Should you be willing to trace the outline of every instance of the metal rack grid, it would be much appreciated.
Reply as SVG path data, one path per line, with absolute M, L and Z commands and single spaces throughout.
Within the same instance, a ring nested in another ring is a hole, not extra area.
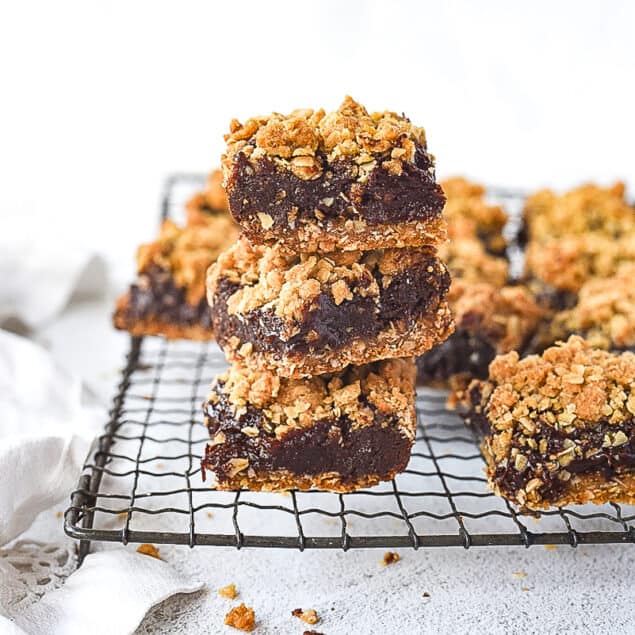
M 208 437 L 200 411 L 212 377 L 227 366 L 221 352 L 214 343 L 170 342 L 161 338 L 133 338 L 105 431 L 94 441 L 65 517 L 65 531 L 80 542 L 80 562 L 88 552 L 92 541 L 247 547 L 322 548 L 330 549 L 460 546 L 465 547 L 506 545 L 620 543 L 635 542 L 635 508 L 615 505 L 569 507 L 543 512 L 539 518 L 519 515 L 513 507 L 486 489 L 482 459 L 474 439 L 455 414 L 444 409 L 445 395 L 438 391 L 422 390 L 417 396 L 418 432 L 409 468 L 390 482 L 346 495 L 314 491 L 283 494 L 215 491 L 202 481 L 200 462 Z M 169 178 L 162 205 L 163 217 L 182 211 L 183 195 L 201 183 L 201 176 L 180 175 Z

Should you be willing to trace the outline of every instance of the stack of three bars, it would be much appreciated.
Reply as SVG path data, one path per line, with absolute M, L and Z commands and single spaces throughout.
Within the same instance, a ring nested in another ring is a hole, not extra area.
M 414 357 L 446 339 L 454 328 L 446 299 L 451 277 L 435 251 L 447 238 L 441 213 L 446 199 L 435 181 L 433 159 L 427 152 L 424 131 L 392 112 L 370 114 L 348 97 L 336 112 L 301 110 L 232 124 L 223 165 L 230 210 L 244 235 L 209 269 L 207 287 L 214 331 L 232 366 L 215 379 L 204 411 L 211 438 L 201 466 L 214 473 L 218 489 L 286 490 L 315 488 L 346 492 L 391 478 L 406 467 L 416 432 Z

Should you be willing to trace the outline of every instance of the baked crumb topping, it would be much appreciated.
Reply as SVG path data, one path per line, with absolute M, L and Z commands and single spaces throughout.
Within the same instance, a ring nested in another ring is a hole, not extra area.
M 414 429 L 415 413 L 414 409 L 416 368 L 412 357 L 388 360 L 362 366 L 351 366 L 341 373 L 293 380 L 281 378 L 273 372 L 257 371 L 235 364 L 215 379 L 209 399 L 213 404 L 217 402 L 221 394 L 234 409 L 234 416 L 238 417 L 250 407 L 259 409 L 264 415 L 263 426 L 279 438 L 292 428 L 312 426 L 316 421 L 349 416 L 353 428 L 373 425 L 377 413 L 390 417 L 397 417 L 410 435 Z M 260 432 L 255 429 L 242 429 L 245 434 L 255 436 Z
M 448 300 L 454 315 L 457 327 L 491 342 L 498 354 L 522 348 L 528 337 L 536 328 L 544 315 L 544 310 L 538 305 L 530 291 L 522 286 L 507 286 L 500 288 L 488 283 L 478 283 L 454 278 L 449 293 Z
M 231 609 L 226 615 L 224 623 L 227 625 L 237 629 L 250 632 L 254 630 L 255 626 L 255 613 L 253 609 L 248 607 L 242 602 L 240 605 Z
M 508 220 L 507 215 L 501 206 L 487 204 L 485 200 L 485 187 L 460 177 L 456 177 L 439 183 L 446 194 L 447 200 L 443 213 L 448 223 L 448 231 L 450 238 L 473 237 L 477 236 L 483 240 L 491 250 L 498 252 L 504 251 L 506 244 L 502 232 Z
M 490 381 L 480 382 L 488 420 L 495 431 L 506 431 L 520 425 L 530 438 L 536 430 L 536 425 L 552 427 L 563 431 L 590 428 L 604 419 L 611 424 L 617 424 L 633 418 L 635 414 L 635 355 L 629 352 L 618 354 L 596 349 L 579 336 L 571 336 L 566 342 L 547 349 L 541 356 L 532 355 L 520 360 L 516 351 L 497 357 L 490 365 Z
M 586 281 L 594 277 L 600 278 L 611 276 L 619 272 L 621 268 L 635 261 L 635 228 L 634 231 L 615 239 L 601 233 L 592 233 L 576 236 L 571 236 L 542 243 L 531 241 L 527 247 L 525 273 L 530 278 L 535 278 L 559 290 L 577 292 Z
M 526 200 L 523 214 L 532 240 L 548 240 L 573 234 L 584 234 L 590 232 L 597 232 L 613 237 L 635 232 L 635 210 L 625 201 L 625 188 L 623 183 L 618 182 L 613 185 L 605 188 L 592 184 L 587 184 L 560 195 L 547 189 L 536 192 Z
M 623 349 L 635 346 L 635 263 L 625 265 L 617 275 L 604 279 L 591 279 L 581 287 L 577 303 L 572 309 L 560 312 L 555 316 L 552 330 L 561 337 L 565 337 L 572 333 L 583 335 L 592 346 L 604 349 Z
M 223 185 L 223 174 L 221 169 L 215 169 L 210 174 L 204 189 L 191 197 L 186 204 L 186 209 L 188 213 L 188 218 L 190 222 L 197 223 L 205 220 L 205 216 L 209 214 L 218 214 L 227 213 L 229 209 L 227 198 Z
M 158 239 L 153 242 L 141 245 L 137 252 L 137 269 L 139 274 L 145 273 L 155 266 L 172 273 L 176 285 L 186 289 L 186 301 L 195 306 L 205 295 L 205 282 L 207 269 L 223 250 L 229 247 L 238 238 L 239 230 L 228 214 L 211 216 L 204 223 L 182 227 L 169 220 L 163 222 Z
M 453 283 L 458 279 L 468 282 L 486 282 L 496 287 L 502 287 L 508 280 L 508 264 L 505 259 L 493 256 L 486 252 L 481 241 L 473 237 L 466 237 L 454 238 L 439 249 L 439 256 L 446 264 L 453 278 Z
M 161 559 L 160 556 L 159 549 L 154 545 L 149 543 L 145 543 L 137 546 L 137 552 L 144 555 L 147 555 L 156 559 Z
M 249 118 L 244 124 L 232 119 L 229 134 L 225 135 L 227 149 L 222 158 L 223 169 L 227 178 L 236 154 L 243 153 L 252 163 L 266 155 L 289 169 L 299 178 L 307 180 L 319 177 L 331 162 L 346 158 L 358 165 L 358 180 L 364 180 L 377 163 L 392 174 L 401 175 L 403 162 L 414 162 L 415 144 L 426 146 L 425 132 L 422 128 L 412 125 L 410 120 L 393 112 L 368 113 L 364 107 L 347 95 L 339 109 L 327 114 L 323 110 L 297 109 L 286 115 L 274 113 L 266 117 Z
M 325 254 L 290 254 L 275 248 L 255 245 L 245 238 L 241 238 L 235 245 L 221 255 L 208 272 L 208 288 L 210 305 L 214 303 L 214 294 L 221 280 L 227 280 L 241 286 L 230 297 L 227 304 L 229 314 L 241 314 L 266 305 L 274 310 L 276 316 L 292 320 L 301 320 L 305 310 L 320 295 L 330 293 L 337 305 L 356 297 L 379 298 L 381 285 L 388 286 L 394 274 L 420 262 L 422 257 L 431 255 L 434 251 L 414 248 L 340 252 Z M 439 275 L 445 275 L 445 266 L 437 259 L 436 265 L 439 269 Z

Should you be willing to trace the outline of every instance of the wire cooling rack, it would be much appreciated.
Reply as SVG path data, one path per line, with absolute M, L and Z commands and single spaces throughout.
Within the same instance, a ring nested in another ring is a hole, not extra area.
M 575 506 L 543 512 L 540 517 L 523 516 L 486 488 L 482 460 L 475 439 L 455 414 L 444 409 L 445 395 L 439 391 L 421 390 L 417 396 L 418 432 L 409 468 L 392 481 L 373 488 L 345 494 L 312 491 L 283 494 L 215 491 L 202 481 L 200 463 L 208 437 L 201 410 L 211 379 L 227 366 L 222 353 L 214 343 L 170 342 L 159 337 L 133 338 L 105 430 L 93 443 L 65 516 L 65 532 L 80 541 L 80 562 L 88 552 L 92 541 L 247 547 L 313 548 L 332 549 L 460 546 L 465 547 L 506 545 L 619 543 L 635 542 L 634 509 L 613 504 L 598 506 Z M 181 215 L 184 200 L 204 179 L 198 175 L 175 175 L 168 180 L 162 204 L 162 217 Z M 497 191 L 497 197 L 505 197 L 513 210 L 519 199 L 513 192 Z

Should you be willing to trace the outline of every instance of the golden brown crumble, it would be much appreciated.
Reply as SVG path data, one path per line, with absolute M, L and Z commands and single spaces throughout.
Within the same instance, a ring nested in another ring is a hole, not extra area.
M 218 594 L 222 597 L 229 599 L 235 599 L 238 595 L 235 584 L 232 583 L 223 587 L 218 590 Z
M 302 379 L 285 379 L 272 372 L 255 371 L 235 364 L 215 379 L 209 399 L 214 403 L 219 399 L 219 393 L 223 394 L 235 410 L 235 415 L 239 416 L 249 405 L 263 411 L 264 419 L 262 425 L 280 438 L 293 428 L 310 426 L 321 419 L 336 419 L 344 415 L 350 417 L 353 429 L 374 424 L 375 412 L 388 416 L 394 415 L 399 421 L 400 430 L 409 438 L 413 438 L 416 418 L 414 406 L 414 392 L 416 369 L 412 358 L 381 361 L 363 366 L 353 366 L 336 375 L 323 375 Z M 248 464 L 235 466 L 238 471 L 247 468 Z M 211 443 L 224 442 L 224 438 L 218 439 L 214 438 Z M 243 433 L 249 435 L 254 431 L 243 428 Z
M 540 190 L 526 200 L 523 214 L 526 222 L 530 239 L 542 241 L 574 234 L 582 235 L 588 232 L 598 232 L 613 237 L 635 232 L 635 210 L 626 202 L 624 183 L 618 182 L 606 189 L 594 184 L 586 184 L 560 195 L 550 190 Z
M 215 169 L 210 174 L 204 189 L 198 192 L 191 197 L 186 204 L 188 224 L 195 224 L 205 222 L 210 214 L 223 214 L 228 213 L 229 209 L 227 198 L 223 185 L 223 174 L 221 169 Z
M 323 110 L 297 109 L 286 115 L 274 113 L 267 117 L 257 117 L 249 119 L 243 124 L 234 119 L 230 125 L 230 132 L 225 137 L 227 148 L 222 160 L 225 177 L 229 175 L 235 155 L 242 152 L 251 161 L 268 156 L 292 171 L 299 178 L 309 180 L 321 175 L 327 164 L 345 157 L 354 160 L 358 167 L 358 180 L 363 181 L 378 163 L 392 174 L 401 175 L 403 162 L 414 162 L 415 143 L 426 145 L 424 129 L 413 125 L 407 118 L 388 111 L 369 114 L 364 107 L 347 96 L 338 110 L 327 114 Z
M 225 617 L 225 624 L 239 630 L 248 631 L 253 631 L 255 627 L 255 613 L 253 609 L 248 607 L 242 602 L 240 605 L 233 608 L 229 611 Z
M 629 352 L 618 355 L 594 348 L 579 336 L 571 336 L 567 342 L 548 349 L 541 356 L 533 355 L 520 360 L 516 351 L 498 357 L 491 363 L 489 381 L 473 381 L 470 390 L 473 395 L 477 388 L 482 398 L 473 410 L 485 414 L 492 431 L 486 436 L 482 447 L 488 466 L 488 475 L 492 478 L 496 469 L 508 465 L 522 473 L 532 459 L 533 477 L 514 493 L 514 498 L 520 505 L 535 509 L 554 503 L 594 501 L 600 502 L 610 499 L 612 488 L 618 487 L 611 481 L 592 473 L 588 475 L 572 475 L 566 468 L 575 459 L 587 459 L 599 450 L 593 446 L 586 455 L 572 434 L 577 430 L 591 430 L 604 423 L 617 428 L 615 433 L 607 432 L 604 437 L 604 446 L 618 446 L 629 440 L 618 426 L 633 420 L 635 413 L 635 355 Z M 557 502 L 542 500 L 541 487 L 554 478 L 568 483 L 570 491 Z M 539 432 L 547 426 L 565 434 L 564 449 L 556 454 L 550 450 L 545 435 Z
M 582 334 L 592 346 L 604 349 L 622 349 L 635 346 L 635 263 L 626 266 L 617 274 L 609 278 L 591 279 L 581 287 L 576 305 L 572 309 L 559 312 L 554 318 L 551 330 L 555 339 L 561 339 L 572 333 Z
M 599 233 L 592 233 L 576 236 L 571 236 L 542 243 L 531 241 L 527 248 L 525 269 L 527 277 L 536 279 L 556 289 L 577 292 L 586 281 L 594 277 L 608 277 L 614 275 L 626 264 L 635 263 L 635 231 L 617 238 L 612 238 Z
M 379 299 L 380 285 L 388 286 L 393 275 L 421 261 L 422 257 L 429 256 L 434 252 L 424 249 L 390 249 L 386 250 L 335 252 L 326 255 L 312 254 L 300 254 L 288 255 L 276 248 L 255 245 L 245 238 L 241 238 L 235 245 L 221 255 L 208 272 L 208 299 L 213 305 L 216 290 L 220 281 L 224 279 L 240 285 L 239 289 L 231 295 L 227 303 L 228 314 L 241 314 L 265 305 L 273 310 L 276 316 L 290 320 L 300 321 L 306 308 L 320 295 L 330 293 L 336 304 L 352 300 L 354 296 Z M 443 262 L 437 261 L 440 276 L 445 272 Z
M 544 311 L 536 302 L 530 291 L 522 286 L 507 286 L 498 288 L 491 284 L 469 282 L 456 278 L 452 283 L 448 298 L 449 303 L 454 315 L 457 328 L 462 329 L 491 342 L 498 354 L 521 349 L 529 336 L 536 328 L 544 315 Z
M 382 566 L 387 566 L 395 563 L 399 561 L 400 557 L 398 553 L 394 552 L 386 552 L 383 557 L 382 562 Z
M 485 200 L 485 188 L 460 177 L 456 177 L 439 183 L 447 196 L 447 201 L 443 212 L 448 224 L 448 233 L 451 239 L 466 237 L 478 237 L 485 242 L 487 248 L 497 253 L 504 251 L 506 244 L 502 232 L 508 220 L 507 215 L 501 206 L 487 204 Z
M 307 609 L 297 608 L 292 611 L 292 615 L 300 619 L 306 623 L 311 625 L 315 625 L 319 622 L 319 618 L 316 611 L 313 609 Z
M 138 273 L 145 273 L 154 266 L 171 272 L 176 285 L 186 289 L 186 299 L 189 304 L 196 305 L 205 295 L 205 281 L 207 269 L 223 250 L 228 248 L 238 238 L 239 230 L 227 213 L 223 215 L 209 217 L 204 223 L 182 227 L 169 220 L 163 222 L 158 239 L 151 243 L 141 245 L 137 252 L 137 265 Z
M 150 556 L 157 559 L 161 559 L 160 557 L 159 550 L 154 544 L 145 543 L 138 546 L 137 552 L 141 554 Z
M 508 279 L 508 264 L 505 259 L 493 256 L 487 253 L 479 240 L 472 237 L 455 238 L 441 247 L 439 251 L 439 256 L 446 264 L 454 281 L 460 279 L 469 282 L 486 282 L 496 287 L 503 287 Z

